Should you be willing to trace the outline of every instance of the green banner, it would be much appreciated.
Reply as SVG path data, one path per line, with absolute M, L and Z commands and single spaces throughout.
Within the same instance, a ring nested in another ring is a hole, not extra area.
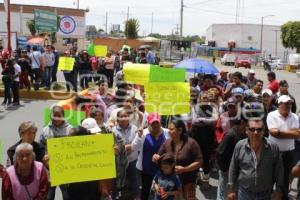
M 172 68 L 166 68 L 155 66 L 152 65 L 150 68 L 150 73 L 149 82 L 184 82 L 185 80 L 186 69 Z
M 58 29 L 57 24 L 58 24 L 57 20 L 57 14 L 56 14 L 53 12 L 41 10 L 37 10 L 37 8 L 34 12 L 35 27 L 36 31 L 44 32 L 42 31 L 49 32 L 57 32 Z
M 82 111 L 66 110 L 65 111 L 65 119 L 69 124 L 73 126 L 77 126 L 80 125 L 82 120 L 86 118 L 86 113 Z M 51 120 L 51 112 L 50 108 L 46 108 L 44 111 L 44 125 L 47 125 Z

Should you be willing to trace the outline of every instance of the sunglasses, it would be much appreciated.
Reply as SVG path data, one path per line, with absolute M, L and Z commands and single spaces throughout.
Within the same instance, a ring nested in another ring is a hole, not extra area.
M 263 131 L 263 128 L 249 128 L 247 129 L 251 132 L 255 132 L 259 133 Z

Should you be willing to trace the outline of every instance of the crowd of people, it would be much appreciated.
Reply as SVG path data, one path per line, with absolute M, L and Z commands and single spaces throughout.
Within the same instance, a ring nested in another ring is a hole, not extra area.
M 195 200 L 197 184 L 204 190 L 211 190 L 210 176 L 214 167 L 218 170 L 219 180 L 217 196 L 218 200 L 228 199 L 232 200 L 239 199 L 245 200 L 262 199 L 289 199 L 291 177 L 300 177 L 300 143 L 299 118 L 295 98 L 290 94 L 287 80 L 277 80 L 275 72 L 268 72 L 267 77 L 269 82 L 265 83 L 255 77 L 255 71 L 251 69 L 245 77 L 241 72 L 230 73 L 221 70 L 219 75 L 200 74 L 190 80 L 190 113 L 185 115 L 161 116 L 157 113 L 146 113 L 144 106 L 144 91 L 142 86 L 133 85 L 124 81 L 122 74 L 122 62 L 136 60 L 133 55 L 128 53 L 128 49 L 123 51 L 121 57 L 108 53 L 106 58 L 102 59 L 90 57 L 85 50 L 77 56 L 73 48 L 64 55 L 75 57 L 76 61 L 73 71 L 63 71 L 69 89 L 77 90 L 77 72 L 80 76 L 80 88 L 89 88 L 89 82 L 93 80 L 98 84 L 89 97 L 78 95 L 72 99 L 72 109 L 84 111 L 87 117 L 76 127 L 72 127 L 64 118 L 65 108 L 58 105 L 51 107 L 51 121 L 40 131 L 32 121 L 23 122 L 18 129 L 20 140 L 7 150 L 8 158 L 6 166 L 0 166 L 0 174 L 3 179 L 2 188 L 2 200 L 21 199 L 54 199 L 56 188 L 50 186 L 49 172 L 47 142 L 49 138 L 78 136 L 96 134 L 114 134 L 114 147 L 117 177 L 113 179 L 74 183 L 59 186 L 64 200 L 101 199 L 125 199 L 132 200 L 165 199 L 169 200 L 176 199 Z M 35 49 L 30 53 L 22 51 L 19 59 L 8 59 L 4 71 L 14 71 L 12 80 L 4 86 L 11 88 L 22 86 L 29 88 L 31 84 L 41 78 L 40 63 L 45 63 L 42 77 L 47 88 L 54 80 L 56 57 L 51 46 L 47 46 L 45 51 L 42 55 Z M 149 53 L 144 55 L 147 63 L 155 62 L 154 56 L 147 57 Z M 10 103 L 10 98 L 6 96 L 4 103 Z M 103 78 L 92 74 L 102 74 L 107 76 Z M 38 131 L 41 132 L 39 139 L 35 137 Z M 14 96 L 14 103 L 18 103 L 18 97 Z M 30 82 L 27 76 L 33 76 Z M 116 90 L 108 90 L 114 86 Z M 141 95 L 136 95 L 138 89 Z
M 19 89 L 27 88 L 28 92 L 32 88 L 38 90 L 43 87 L 45 90 L 56 89 L 58 67 L 60 56 L 75 58 L 75 62 L 72 70 L 64 70 L 63 72 L 66 83 L 66 87 L 67 91 L 74 91 L 83 90 L 89 88 L 89 82 L 93 81 L 96 82 L 102 77 L 106 77 L 110 88 L 113 86 L 114 76 L 122 67 L 125 62 L 148 64 L 159 64 L 159 57 L 152 52 L 150 47 L 138 50 L 125 48 L 118 52 L 114 52 L 109 51 L 105 57 L 98 57 L 89 55 L 87 51 L 83 50 L 79 53 L 75 47 L 66 51 L 61 55 L 56 51 L 54 46 L 48 45 L 43 49 L 37 47 L 39 46 L 29 46 L 25 49 L 20 49 L 13 51 L 11 56 L 9 51 L 0 47 L 0 61 L 2 68 L 2 81 L 4 85 L 5 93 L 5 97 L 3 105 L 20 105 L 19 96 Z M 11 90 L 13 94 L 13 98 L 11 98 Z

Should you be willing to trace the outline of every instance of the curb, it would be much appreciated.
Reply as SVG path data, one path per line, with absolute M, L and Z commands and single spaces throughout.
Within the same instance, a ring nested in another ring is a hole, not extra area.
M 49 91 L 41 90 L 35 91 L 33 90 L 27 91 L 27 89 L 21 89 L 23 90 L 19 90 L 20 99 L 25 98 L 23 99 L 28 99 L 47 100 L 63 100 L 68 99 L 76 95 L 76 93 L 74 92 L 56 91 Z M 0 97 L 4 97 L 4 90 L 2 87 L 0 90 Z

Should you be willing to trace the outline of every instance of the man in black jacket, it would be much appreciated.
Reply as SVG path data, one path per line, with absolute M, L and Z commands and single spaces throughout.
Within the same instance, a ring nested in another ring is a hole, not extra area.
M 247 124 L 247 120 L 245 118 L 241 117 L 241 119 L 237 120 L 236 121 L 234 126 L 230 129 L 229 130 L 220 144 L 217 149 L 217 162 L 219 166 L 219 175 L 218 194 L 217 192 L 218 198 L 216 199 L 222 200 L 226 200 L 227 198 L 227 190 L 228 176 L 228 172 L 232 155 L 236 144 L 237 144 L 237 142 L 247 137 L 246 132 L 245 134 Z

